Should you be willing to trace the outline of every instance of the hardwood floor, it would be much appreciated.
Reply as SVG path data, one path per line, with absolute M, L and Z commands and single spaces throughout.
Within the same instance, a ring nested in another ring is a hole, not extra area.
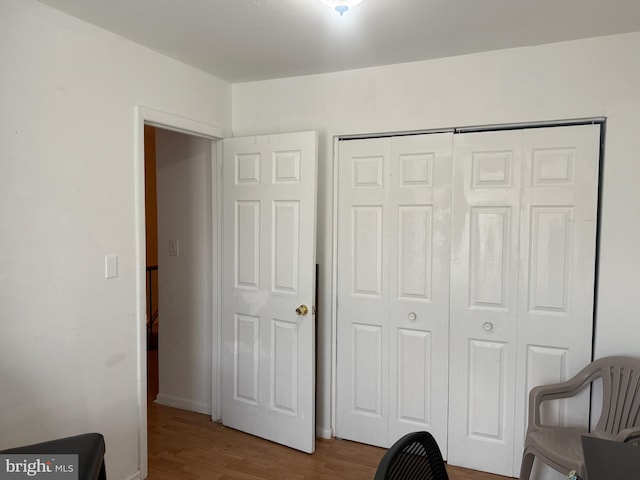
M 329 480 L 345 479 L 354 480 L 371 480 L 384 453 L 384 449 L 343 440 L 317 440 L 315 455 L 310 455 L 213 423 L 208 416 L 178 409 L 157 405 L 152 401 L 157 393 L 157 351 L 151 351 L 149 357 L 148 436 L 149 480 L 226 480 L 230 479 L 253 480 L 304 480 L 308 479 Z M 448 466 L 450 480 L 507 480 L 504 477 Z

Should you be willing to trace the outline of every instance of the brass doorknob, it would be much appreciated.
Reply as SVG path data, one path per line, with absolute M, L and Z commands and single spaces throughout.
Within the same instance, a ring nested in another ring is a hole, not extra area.
M 301 305 L 295 309 L 297 315 L 302 316 L 307 315 L 308 311 L 308 307 L 305 305 Z

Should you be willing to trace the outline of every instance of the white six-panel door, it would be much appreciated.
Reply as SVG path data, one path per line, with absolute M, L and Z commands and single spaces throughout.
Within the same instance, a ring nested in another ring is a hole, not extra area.
M 450 463 L 509 476 L 518 476 L 527 419 L 528 393 L 533 386 L 568 379 L 591 360 L 599 155 L 599 125 L 576 126 L 461 134 L 455 136 L 452 229 L 449 459 Z M 586 393 L 575 399 L 547 406 L 546 421 L 567 425 L 584 425 L 588 420 L 588 397 Z
M 386 448 L 406 432 L 429 429 L 436 438 L 446 457 L 448 364 L 450 188 L 452 133 L 343 141 L 339 145 L 339 160 L 337 376 L 337 409 L 336 436 Z
M 315 254 L 317 141 L 315 131 L 302 133 L 226 139 L 223 145 L 223 183 L 224 187 L 223 246 L 222 389 L 223 393 L 222 420 L 225 425 L 307 452 L 313 452 L 315 447 Z M 309 312 L 295 311 L 301 305 L 305 305 Z

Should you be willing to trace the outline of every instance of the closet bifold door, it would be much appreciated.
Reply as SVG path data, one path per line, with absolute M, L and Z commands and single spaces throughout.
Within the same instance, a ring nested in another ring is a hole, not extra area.
M 460 134 L 454 137 L 451 271 L 449 454 L 449 463 L 511 476 L 513 461 L 513 408 L 515 396 L 517 299 L 521 170 L 521 132 L 517 130 Z
M 518 476 L 528 412 L 528 392 L 534 385 L 562 381 L 576 373 L 591 360 L 600 128 L 597 124 L 503 131 L 457 134 L 454 139 L 451 270 L 449 432 L 449 463 L 508 476 Z M 585 425 L 588 420 L 588 397 L 586 393 L 576 398 L 558 403 L 552 401 L 544 413 L 545 421 L 563 425 Z
M 427 430 L 434 435 L 445 457 L 447 441 L 449 282 L 452 133 L 444 133 L 341 141 L 339 145 L 338 237 L 337 391 L 336 436 L 387 448 L 408 431 Z

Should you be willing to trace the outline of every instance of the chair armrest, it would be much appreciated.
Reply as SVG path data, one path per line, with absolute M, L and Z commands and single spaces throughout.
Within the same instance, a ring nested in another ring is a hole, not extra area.
M 540 406 L 545 401 L 557 399 L 573 397 L 586 388 L 596 378 L 602 374 L 599 369 L 594 369 L 589 365 L 567 381 L 554 384 L 544 385 L 534 387 L 530 392 L 529 397 L 529 425 L 541 426 Z
M 614 440 L 622 442 L 634 442 L 640 440 L 640 427 L 632 427 L 621 430 L 616 436 Z

